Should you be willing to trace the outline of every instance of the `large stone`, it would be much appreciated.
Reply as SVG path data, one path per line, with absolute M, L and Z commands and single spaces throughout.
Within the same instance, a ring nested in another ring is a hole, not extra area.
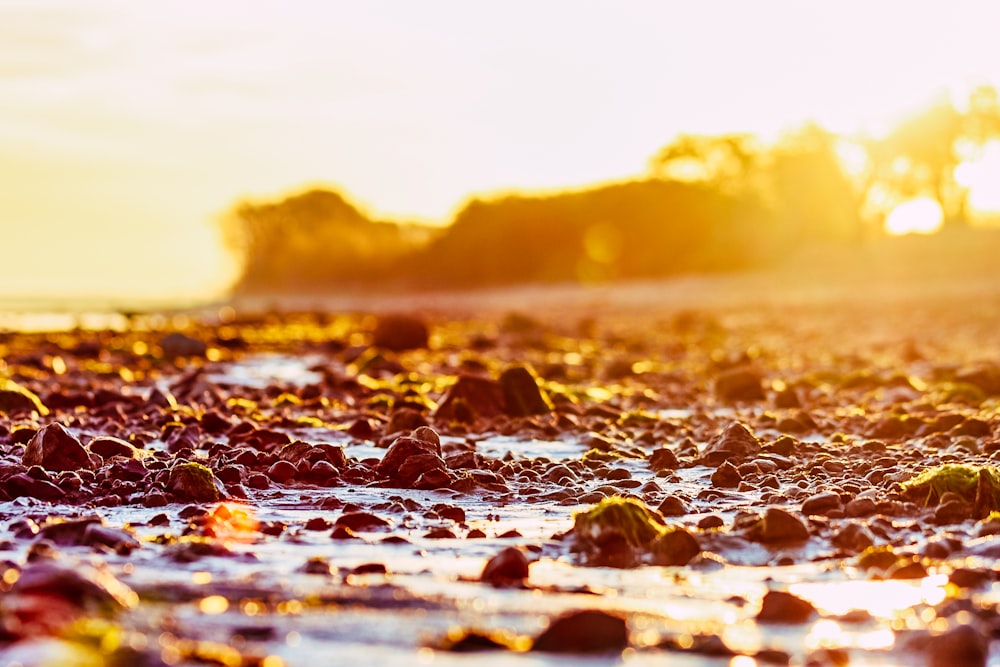
M 207 466 L 193 462 L 186 462 L 175 465 L 171 470 L 167 480 L 166 489 L 182 502 L 216 502 L 225 498 L 227 494 L 223 484 Z
M 48 501 L 57 501 L 65 496 L 65 492 L 54 484 L 46 480 L 36 479 L 25 473 L 18 473 L 5 478 L 0 486 L 9 498 L 30 497 Z
M 98 456 L 102 459 L 108 459 L 117 456 L 132 459 L 143 459 L 148 453 L 134 446 L 130 443 L 122 439 L 110 436 L 97 436 L 90 441 L 86 448 L 89 452 Z
M 594 653 L 619 652 L 628 647 L 628 630 L 624 618 L 599 610 L 585 610 L 567 613 L 553 620 L 547 629 L 534 639 L 532 650 L 537 651 L 564 653 Z
M 589 510 L 575 514 L 573 531 L 574 549 L 580 553 L 588 565 L 628 568 L 638 565 L 649 556 L 652 543 L 667 531 L 662 517 L 639 500 L 611 497 L 605 499 Z
M 49 414 L 49 410 L 42 402 L 37 395 L 21 385 L 9 379 L 0 378 L 0 414 L 8 414 L 12 415 L 35 412 L 40 416 L 45 416 Z
M 22 462 L 25 466 L 37 465 L 47 470 L 54 471 L 80 470 L 85 469 L 92 470 L 96 467 L 90 455 L 80 441 L 61 424 L 57 423 L 51 423 L 40 429 L 25 446 Z
M 761 520 L 750 529 L 748 537 L 759 542 L 768 543 L 801 542 L 809 539 L 809 530 L 801 519 L 778 507 L 769 507 Z
M 516 547 L 507 547 L 488 560 L 480 577 L 481 581 L 497 587 L 521 586 L 528 577 L 530 564 L 523 550 Z
M 754 456 L 760 452 L 761 448 L 760 442 L 746 426 L 739 422 L 734 422 L 710 440 L 698 461 L 701 465 L 718 466 L 728 460 L 740 461 Z
M 762 606 L 757 616 L 757 622 L 770 623 L 799 624 L 807 622 L 815 613 L 815 609 L 811 603 L 788 592 L 773 590 L 766 593 L 762 601 Z
M 652 554 L 652 562 L 657 565 L 666 566 L 682 566 L 687 564 L 701 552 L 701 546 L 695 537 L 689 532 L 682 528 L 675 528 L 669 530 L 654 540 L 649 548 Z
M 383 349 L 398 352 L 414 349 L 422 349 L 427 347 L 429 342 L 429 328 L 426 322 L 417 315 L 409 314 L 388 314 L 378 317 L 373 334 L 373 346 Z
M 989 653 L 989 640 L 988 636 L 972 625 L 957 625 L 940 634 L 932 635 L 927 639 L 926 650 L 928 667 L 985 667 Z
M 765 400 L 766 396 L 763 386 L 763 378 L 759 371 L 745 367 L 740 367 L 723 371 L 715 379 L 714 387 L 717 397 L 721 400 L 729 402 L 749 402 Z
M 10 595 L 41 595 L 61 598 L 85 611 L 95 611 L 112 612 L 134 607 L 139 601 L 136 593 L 106 570 L 80 564 L 69 567 L 50 561 L 44 561 L 33 564 L 21 571 L 19 577 L 10 590 Z
M 503 392 L 506 413 L 513 417 L 520 417 L 550 413 L 553 409 L 553 405 L 545 392 L 539 385 L 536 376 L 527 368 L 523 366 L 515 366 L 504 370 L 499 379 Z
M 200 340 L 179 332 L 171 332 L 162 337 L 159 341 L 159 346 L 165 358 L 174 359 L 181 357 L 205 357 L 207 350 L 207 344 Z
M 447 422 L 452 421 L 470 423 L 479 418 L 494 418 L 504 413 L 504 390 L 500 383 L 490 378 L 471 375 L 460 375 L 452 386 L 447 391 L 434 415 L 435 419 Z
M 388 480 L 390 484 L 399 488 L 438 488 L 446 485 L 452 480 L 443 457 L 439 439 L 434 431 L 426 426 L 414 430 L 410 435 L 398 437 L 389 448 L 375 470 L 377 476 Z

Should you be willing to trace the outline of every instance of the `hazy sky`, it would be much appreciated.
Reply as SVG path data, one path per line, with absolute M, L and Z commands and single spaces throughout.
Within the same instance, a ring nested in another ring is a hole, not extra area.
M 473 192 L 575 185 L 641 173 L 649 156 L 680 131 L 752 130 L 772 134 L 811 117 L 839 130 L 877 127 L 944 90 L 1000 80 L 1000 11 L 991 2 L 715 2 L 543 0 L 522 1 L 277 2 L 233 1 L 150 3 L 128 0 L 0 0 L 0 229 L 5 257 L 0 263 L 0 295 L 53 294 L 182 295 L 220 288 L 225 279 L 213 220 L 241 197 L 268 198 L 314 183 L 337 185 L 372 214 L 443 221 Z

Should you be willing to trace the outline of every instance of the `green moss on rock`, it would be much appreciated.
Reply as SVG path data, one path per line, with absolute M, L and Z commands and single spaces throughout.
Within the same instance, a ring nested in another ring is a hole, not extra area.
M 167 481 L 167 490 L 183 502 L 216 502 L 225 498 L 226 494 L 224 486 L 209 468 L 201 464 L 193 462 L 187 462 L 176 465 L 172 468 Z
M 908 497 L 929 507 L 937 505 L 945 493 L 954 493 L 975 506 L 976 516 L 986 516 L 991 512 L 1000 508 L 1000 470 L 992 466 L 978 466 L 962 464 L 946 464 L 927 469 L 902 484 L 903 493 Z
M 574 522 L 574 533 L 578 540 L 586 542 L 599 542 L 604 535 L 612 532 L 621 535 L 630 546 L 637 547 L 645 546 L 664 533 L 666 529 L 659 515 L 640 501 L 614 496 L 603 500 L 590 510 L 576 514 Z

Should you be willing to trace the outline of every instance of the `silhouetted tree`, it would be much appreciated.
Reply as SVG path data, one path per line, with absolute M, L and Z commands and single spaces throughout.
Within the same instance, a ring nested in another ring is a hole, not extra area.
M 321 189 L 312 189 L 272 203 L 241 202 L 221 222 L 225 241 L 243 265 L 237 289 L 244 292 L 273 292 L 327 288 L 339 286 L 357 286 L 388 279 L 388 272 L 394 261 L 424 240 L 420 231 L 414 227 L 373 221 L 337 193 Z
M 949 99 L 942 97 L 902 121 L 884 138 L 867 140 L 866 144 L 872 166 L 869 188 L 873 191 L 889 192 L 902 199 L 924 196 L 931 196 L 941 207 L 946 224 L 966 224 L 968 191 L 955 178 L 956 168 L 964 161 L 975 158 L 988 141 L 1000 135 L 1000 109 L 995 88 L 984 86 L 971 91 L 965 110 L 958 109 Z
M 777 233 L 796 243 L 806 241 L 860 241 L 863 235 L 859 190 L 847 173 L 837 151 L 838 136 L 815 124 L 809 124 L 785 136 L 768 153 L 766 161 L 767 169 L 766 183 L 769 190 L 771 206 L 775 213 Z

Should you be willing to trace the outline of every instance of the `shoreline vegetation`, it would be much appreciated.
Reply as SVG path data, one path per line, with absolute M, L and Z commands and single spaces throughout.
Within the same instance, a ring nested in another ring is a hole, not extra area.
M 653 154 L 644 174 L 631 179 L 543 193 L 515 193 L 469 198 L 444 227 L 375 220 L 335 189 L 309 188 L 272 201 L 240 201 L 219 222 L 220 235 L 242 269 L 231 290 L 234 297 L 332 293 L 401 293 L 574 283 L 588 285 L 749 271 L 787 270 L 826 273 L 825 279 L 856 270 L 884 277 L 883 265 L 918 264 L 920 272 L 938 273 L 940 261 L 955 253 L 959 263 L 985 264 L 980 247 L 996 244 L 995 214 L 982 209 L 982 177 L 1000 146 L 1000 103 L 994 87 L 979 87 L 963 101 L 939 100 L 917 111 L 884 136 L 842 136 L 812 124 L 790 131 L 769 145 L 750 134 L 680 135 Z M 933 235 L 933 241 L 893 238 L 910 232 Z

